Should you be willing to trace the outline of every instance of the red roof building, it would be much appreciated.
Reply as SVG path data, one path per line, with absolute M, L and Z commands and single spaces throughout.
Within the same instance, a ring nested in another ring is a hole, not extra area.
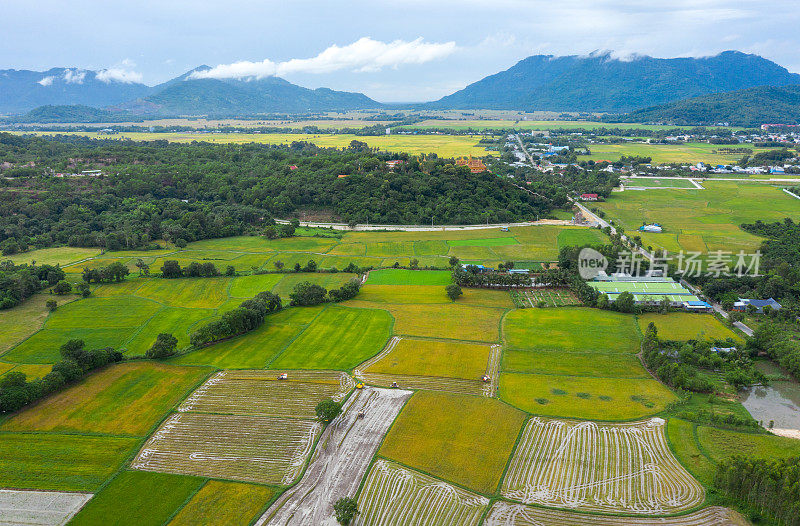
M 598 194 L 594 193 L 585 193 L 580 196 L 580 197 L 582 201 L 597 201 L 598 199 Z

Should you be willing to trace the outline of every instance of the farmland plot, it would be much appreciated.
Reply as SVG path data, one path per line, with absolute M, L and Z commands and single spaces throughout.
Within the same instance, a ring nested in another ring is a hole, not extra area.
M 383 351 L 354 370 L 354 375 L 359 379 L 370 384 L 389 387 L 396 382 L 401 388 L 435 390 L 474 395 L 494 396 L 497 391 L 497 384 L 499 371 L 500 351 L 500 345 L 485 346 L 489 351 L 489 360 L 484 355 L 483 360 L 486 368 L 478 371 L 490 377 L 490 382 L 482 382 L 477 374 L 470 378 L 458 377 L 439 370 L 435 362 L 426 364 L 410 362 L 411 366 L 416 366 L 419 371 L 435 370 L 441 374 L 430 375 L 387 372 L 381 372 L 390 369 L 393 364 L 391 358 L 398 344 L 402 341 L 411 341 L 394 336 Z M 479 344 L 468 344 L 452 342 L 447 345 L 454 347 L 483 347 Z M 450 365 L 456 365 L 457 358 L 449 357 Z M 433 344 L 441 344 L 444 342 L 426 342 Z M 428 355 L 435 354 L 431 351 Z
M 380 459 L 374 465 L 358 498 L 358 508 L 361 512 L 354 521 L 353 525 L 477 525 L 489 503 L 489 499 L 395 464 L 386 460 Z
M 60 526 L 66 524 L 73 515 L 78 512 L 88 500 L 92 498 L 93 494 L 77 493 L 9 490 L 0 489 L 0 525 L 25 525 Z
M 601 512 L 620 512 L 644 514 L 664 514 L 675 513 L 700 504 L 705 499 L 704 490 L 674 458 L 665 441 L 663 420 L 655 418 L 645 422 L 618 424 L 599 424 L 592 422 L 572 422 L 534 417 L 527 424 L 509 467 L 501 492 L 504 497 L 525 503 Z
M 412 393 L 403 390 L 366 388 L 349 399 L 343 413 L 328 426 L 320 440 L 311 462 L 300 482 L 286 493 L 262 516 L 256 525 L 323 524 L 333 521 L 333 504 L 341 497 L 355 495 L 373 457 L 390 426 Z M 358 416 L 362 411 L 365 416 Z
M 178 409 L 179 412 L 195 411 L 213 413 L 272 416 L 286 416 L 298 418 L 315 418 L 314 408 L 317 403 L 328 397 L 340 402 L 354 386 L 354 381 L 346 374 L 335 371 L 297 371 L 231 370 L 218 372 L 190 395 Z M 283 371 L 289 377 L 285 380 L 276 379 Z
M 492 507 L 485 522 L 486 526 L 581 526 L 590 522 L 595 526 L 651 526 L 655 525 L 666 526 L 733 526 L 747 523 L 737 514 L 729 509 L 716 506 L 706 508 L 702 510 L 681 516 L 667 517 L 655 519 L 640 517 L 621 517 L 589 515 L 573 512 L 530 507 L 501 501 L 497 501 Z
M 314 440 L 321 429 L 321 423 L 309 420 L 270 417 L 189 413 L 178 413 L 172 415 L 147 442 L 132 464 L 132 468 L 141 470 L 202 476 L 267 484 L 291 485 L 299 475 L 311 450 Z

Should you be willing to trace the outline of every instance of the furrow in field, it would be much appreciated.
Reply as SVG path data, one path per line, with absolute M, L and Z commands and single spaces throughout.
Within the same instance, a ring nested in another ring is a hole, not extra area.
M 489 499 L 385 460 L 381 459 L 373 465 L 358 500 L 359 514 L 353 524 L 358 526 L 371 525 L 403 525 L 448 526 L 456 524 L 470 526 L 479 524 L 481 517 L 489 503 Z
M 665 514 L 674 513 L 696 506 L 704 500 L 704 490 L 673 457 L 664 439 L 663 420 L 654 418 L 646 422 L 624 424 L 599 424 L 592 422 L 572 422 L 534 417 L 528 423 L 509 467 L 501 492 L 507 498 L 528 504 L 537 504 L 591 511 L 645 514 Z
M 588 523 L 599 526 L 741 526 L 747 523 L 738 514 L 726 508 L 720 507 L 711 507 L 682 516 L 654 518 L 640 517 L 617 517 L 611 516 L 589 515 L 574 512 L 532 507 L 497 500 L 492 507 L 485 521 L 485 526 L 582 526 Z

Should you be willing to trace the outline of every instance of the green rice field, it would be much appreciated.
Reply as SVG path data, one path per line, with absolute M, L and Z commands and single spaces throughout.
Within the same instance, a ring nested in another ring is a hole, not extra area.
M 777 187 L 759 183 L 743 183 L 727 181 L 703 181 L 706 190 L 679 190 L 629 191 L 613 194 L 608 200 L 595 204 L 610 218 L 631 233 L 644 223 L 660 223 L 665 231 L 661 233 L 635 233 L 641 236 L 643 245 L 658 251 L 665 250 L 672 253 L 683 251 L 690 252 L 711 253 L 719 250 L 731 252 L 735 255 L 741 250 L 751 253 L 760 246 L 762 239 L 739 228 L 741 223 L 752 223 L 758 220 L 766 222 L 782 221 L 786 217 L 800 220 L 800 202 L 784 193 Z

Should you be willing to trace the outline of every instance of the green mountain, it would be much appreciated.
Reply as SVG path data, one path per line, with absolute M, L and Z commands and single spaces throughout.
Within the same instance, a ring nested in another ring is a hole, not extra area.
M 114 112 L 83 105 L 45 105 L 34 109 L 21 116 L 6 119 L 11 122 L 26 123 L 87 123 L 120 122 L 134 120 L 141 120 L 141 117 L 137 117 L 128 113 Z
M 723 122 L 739 126 L 759 126 L 766 123 L 781 124 L 800 124 L 800 86 L 788 86 L 782 87 L 762 86 L 740 90 L 697 97 L 634 111 L 624 115 L 607 115 L 602 120 L 609 122 L 665 123 L 677 125 L 706 125 Z
M 508 70 L 489 76 L 427 106 L 435 108 L 468 109 L 495 109 L 569 111 L 589 111 L 621 113 L 692 97 L 759 86 L 800 85 L 800 75 L 791 73 L 784 68 L 759 56 L 733 51 L 727 51 L 713 57 L 663 59 L 644 56 L 638 56 L 624 60 L 614 58 L 609 54 L 558 57 L 543 55 L 528 57 Z
M 169 82 L 160 91 L 143 99 L 152 106 L 149 112 L 173 115 L 208 115 L 227 116 L 266 113 L 297 113 L 377 108 L 382 105 L 362 94 L 330 90 L 326 88 L 310 89 L 299 86 L 277 77 L 269 77 L 258 80 L 235 80 L 195 79 L 188 75 Z

